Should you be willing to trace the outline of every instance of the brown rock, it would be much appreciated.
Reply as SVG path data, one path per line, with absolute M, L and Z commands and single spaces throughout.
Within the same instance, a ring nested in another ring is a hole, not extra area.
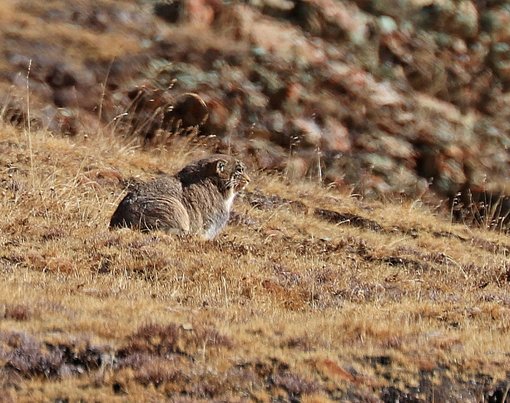
M 209 26 L 214 22 L 215 17 L 221 6 L 221 2 L 210 0 L 186 0 L 186 9 L 185 13 L 187 21 L 193 24 Z
M 192 93 L 185 93 L 175 97 L 172 101 L 172 105 L 171 109 L 166 111 L 164 119 L 168 121 L 173 120 L 181 127 L 190 127 L 199 126 L 205 123 L 208 118 L 208 109 L 206 103 L 198 94 Z
M 322 131 L 322 136 L 321 149 L 324 151 L 342 152 L 346 152 L 350 151 L 352 147 L 348 129 L 339 122 L 332 119 L 327 119 L 325 125 L 325 127 Z
M 320 127 L 311 119 L 298 118 L 291 121 L 292 129 L 296 136 L 299 140 L 299 145 L 302 147 L 310 146 L 315 147 L 319 146 L 321 144 L 322 136 L 322 131 Z
M 301 157 L 294 156 L 290 157 L 286 160 L 285 172 L 287 179 L 292 180 L 301 180 L 306 177 L 306 174 L 309 168 L 310 162 L 309 160 Z

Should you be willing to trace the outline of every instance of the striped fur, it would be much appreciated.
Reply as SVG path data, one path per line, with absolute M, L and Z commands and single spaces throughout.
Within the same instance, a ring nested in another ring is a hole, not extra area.
M 152 181 L 138 185 L 125 196 L 113 214 L 110 223 L 110 228 L 127 227 L 144 231 L 159 230 L 182 236 L 187 235 L 197 235 L 207 239 L 212 239 L 223 229 L 228 220 L 233 201 L 237 192 L 244 188 L 250 180 L 246 173 L 244 163 L 230 156 L 217 154 L 194 162 L 185 167 L 174 176 L 162 175 Z

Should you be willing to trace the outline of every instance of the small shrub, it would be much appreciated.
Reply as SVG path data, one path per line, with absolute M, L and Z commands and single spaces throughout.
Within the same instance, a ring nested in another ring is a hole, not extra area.
M 6 305 L 5 310 L 4 317 L 7 319 L 11 319 L 17 321 L 26 321 L 32 318 L 33 314 L 32 309 L 26 305 L 22 304 L 17 304 L 15 305 Z
M 163 325 L 155 324 L 149 324 L 141 327 L 132 335 L 128 339 L 126 346 L 119 351 L 120 356 L 128 357 L 126 356 L 136 353 L 146 353 L 163 357 L 172 354 L 180 354 L 191 357 L 200 349 L 204 346 L 213 347 L 231 347 L 232 343 L 229 338 L 220 334 L 214 329 L 207 327 L 195 326 L 190 330 L 185 330 L 183 327 L 176 324 Z

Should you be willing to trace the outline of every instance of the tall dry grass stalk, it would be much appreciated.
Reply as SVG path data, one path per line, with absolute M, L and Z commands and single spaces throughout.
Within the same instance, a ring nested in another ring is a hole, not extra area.
M 26 80 L 26 88 L 27 110 L 27 129 L 25 132 L 27 140 L 30 162 L 30 167 L 32 188 L 36 187 L 35 186 L 34 181 L 34 160 L 33 156 L 32 135 L 31 119 L 30 100 L 30 75 L 32 63 L 32 59 L 30 59 L 29 64 L 27 69 Z

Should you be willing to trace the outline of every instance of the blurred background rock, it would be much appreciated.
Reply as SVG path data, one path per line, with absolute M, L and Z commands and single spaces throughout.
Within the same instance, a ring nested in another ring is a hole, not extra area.
M 326 184 L 351 187 L 353 192 L 368 196 L 400 194 L 413 198 L 422 196 L 426 190 L 439 199 L 453 198 L 461 192 L 493 192 L 505 196 L 510 163 L 510 6 L 506 1 L 430 0 L 265 0 L 231 1 L 209 0 L 141 1 L 16 1 L 5 2 L 0 12 L 0 98 L 2 119 L 17 125 L 46 128 L 57 133 L 74 136 L 112 128 L 120 135 L 142 137 L 146 147 L 171 141 L 176 136 L 204 136 L 212 149 L 240 153 L 261 169 L 282 171 L 292 180 L 299 178 L 322 180 Z M 27 76 L 30 95 L 30 116 L 27 109 Z

